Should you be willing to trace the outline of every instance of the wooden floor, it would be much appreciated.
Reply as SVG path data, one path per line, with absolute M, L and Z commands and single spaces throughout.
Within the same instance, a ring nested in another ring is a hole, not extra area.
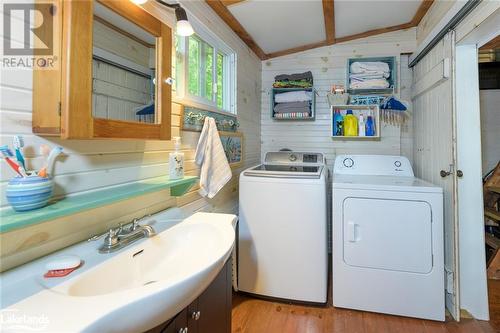
M 490 302 L 490 314 L 491 320 L 488 322 L 471 319 L 464 319 L 459 323 L 449 319 L 444 323 L 358 311 L 341 309 L 330 307 L 316 307 L 293 305 L 256 299 L 236 293 L 233 298 L 232 323 L 232 333 L 292 333 L 296 332 L 305 333 L 327 332 L 344 333 L 369 333 L 373 332 L 390 333 L 435 333 L 469 333 L 482 332 L 487 333 L 500 332 L 500 280 L 489 280 Z

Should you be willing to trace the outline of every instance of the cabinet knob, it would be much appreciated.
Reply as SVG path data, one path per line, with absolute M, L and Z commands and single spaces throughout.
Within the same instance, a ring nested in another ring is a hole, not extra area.
M 201 315 L 201 312 L 199 311 L 193 311 L 191 317 L 193 318 L 191 319 L 198 320 L 199 320 Z
M 188 329 L 189 328 L 185 327 L 178 330 L 180 331 L 177 332 L 182 333 L 188 333 Z

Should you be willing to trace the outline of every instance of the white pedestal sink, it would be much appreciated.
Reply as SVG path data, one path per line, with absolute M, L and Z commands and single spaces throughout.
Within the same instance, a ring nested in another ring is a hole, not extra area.
M 154 225 L 158 234 L 151 238 L 140 241 L 113 254 L 98 254 L 97 247 L 101 244 L 87 243 L 78 245 L 8 272 L 2 275 L 2 312 L 3 320 L 0 326 L 2 332 L 23 332 L 34 323 L 13 324 L 15 318 L 38 318 L 37 332 L 141 332 L 154 327 L 171 318 L 198 297 L 217 275 L 230 255 L 235 241 L 234 227 L 237 216 L 224 214 L 197 213 L 182 221 L 161 231 L 161 215 L 151 217 L 159 222 Z M 44 265 L 50 258 L 62 254 L 79 255 L 85 262 L 84 266 L 64 278 L 43 279 Z M 16 299 L 15 289 L 31 290 L 26 298 Z

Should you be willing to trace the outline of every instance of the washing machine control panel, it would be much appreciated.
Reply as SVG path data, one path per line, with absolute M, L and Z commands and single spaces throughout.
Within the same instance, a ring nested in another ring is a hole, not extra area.
M 318 155 L 314 154 L 303 154 L 303 163 L 318 163 Z
M 369 175 L 392 176 L 401 176 L 412 177 L 414 176 L 411 164 L 407 158 L 403 156 L 373 155 L 338 155 L 335 160 L 334 167 L 334 174 L 359 175 Z
M 270 152 L 266 153 L 264 161 L 265 164 L 295 164 L 299 165 L 306 164 L 314 164 L 316 165 L 325 163 L 323 154 L 319 153 L 314 153 L 289 151 Z

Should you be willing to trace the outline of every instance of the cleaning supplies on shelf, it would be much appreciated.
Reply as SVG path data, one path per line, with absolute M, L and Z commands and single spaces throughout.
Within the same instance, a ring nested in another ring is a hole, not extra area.
M 184 177 L 184 153 L 180 151 L 181 145 L 181 137 L 175 137 L 173 138 L 175 149 L 175 151 L 169 154 L 169 178 L 172 180 L 176 179 L 180 179 Z
M 356 61 L 351 64 L 349 77 L 350 81 L 350 85 L 349 85 L 351 89 L 380 89 L 389 88 L 391 83 L 387 80 L 391 75 L 391 71 L 388 64 L 380 61 L 372 62 Z
M 308 71 L 303 73 L 289 74 L 291 75 L 285 74 L 277 75 L 273 84 L 274 88 L 313 88 L 313 77 L 312 72 Z
M 366 136 L 366 125 L 365 123 L 363 114 L 360 114 L 358 122 L 358 136 L 362 137 Z
M 373 116 L 369 115 L 367 117 L 366 126 L 365 124 L 366 133 L 365 131 L 366 136 L 375 136 L 375 123 L 373 119 Z
M 344 136 L 358 136 L 358 122 L 357 118 L 353 115 L 353 111 L 351 110 L 347 110 L 347 114 L 344 118 Z
M 340 110 L 336 109 L 334 113 L 333 122 L 333 136 L 343 136 L 344 134 L 344 118 L 340 112 Z
M 302 90 L 297 90 L 299 91 L 293 91 L 281 93 L 277 93 L 274 97 L 274 102 L 277 103 L 297 102 L 312 101 L 312 93 L 314 92 Z

